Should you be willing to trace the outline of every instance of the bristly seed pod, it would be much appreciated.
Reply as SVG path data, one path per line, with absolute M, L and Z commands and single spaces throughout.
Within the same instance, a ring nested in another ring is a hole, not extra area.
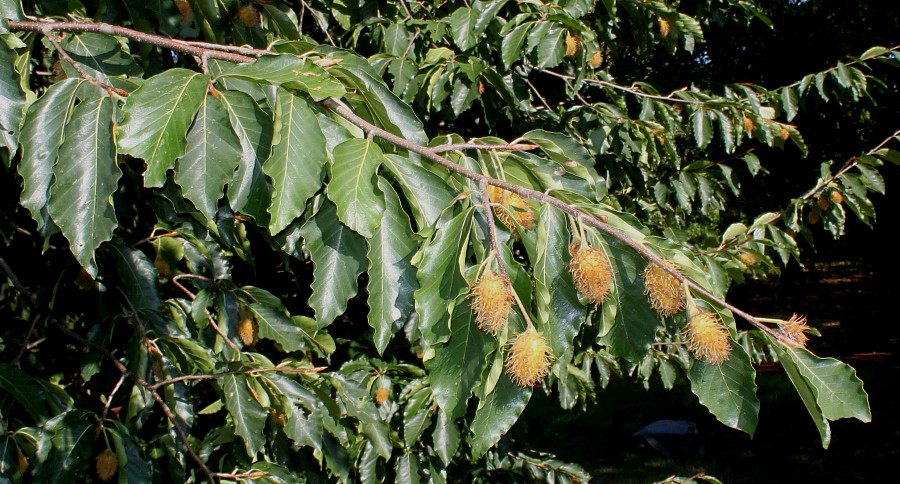
M 574 56 L 577 54 L 579 46 L 579 38 L 576 36 L 574 36 L 567 32 L 565 41 L 566 49 L 565 56 L 570 57 Z
M 384 387 L 379 387 L 376 391 L 374 400 L 377 406 L 381 406 L 387 400 L 388 396 L 388 389 Z
M 732 348 L 729 339 L 729 332 L 714 313 L 706 312 L 694 313 L 690 318 L 685 331 L 689 346 L 689 350 L 693 353 L 695 357 L 711 364 L 718 364 L 728 360 Z
M 569 250 L 573 257 L 569 264 L 568 268 L 573 279 L 577 291 L 587 297 L 597 306 L 603 303 L 611 291 L 612 271 L 610 264 L 604 252 L 600 249 L 588 247 L 580 248 L 578 244 L 571 244 Z
M 660 33 L 663 38 L 667 38 L 670 32 L 670 26 L 669 21 L 661 17 L 658 18 L 659 23 Z
M 240 6 L 237 11 L 237 18 L 242 24 L 248 27 L 258 27 L 260 22 L 259 12 L 254 5 L 246 4 Z
M 508 278 L 493 272 L 485 272 L 472 287 L 469 295 L 473 300 L 470 306 L 475 315 L 475 320 L 479 327 L 486 332 L 495 335 L 506 326 L 509 317 L 511 313 L 514 298 L 511 292 Z
M 506 360 L 506 370 L 511 380 L 518 385 L 524 387 L 535 386 L 548 374 L 551 362 L 551 350 L 544 337 L 535 331 L 532 326 L 525 331 L 519 334 L 512 343 L 509 354 Z
M 685 299 L 681 284 L 675 277 L 656 264 L 651 262 L 644 271 L 643 276 L 645 280 L 645 289 L 644 293 L 648 295 L 650 300 L 651 305 L 661 316 L 666 317 L 672 316 L 684 308 L 685 303 Z M 668 267 L 677 271 L 677 267 L 673 261 L 667 260 L 665 262 Z
M 594 52 L 588 61 L 589 65 L 593 68 L 598 68 L 603 64 L 604 58 L 603 53 L 599 50 Z
M 787 321 L 778 323 L 778 332 L 784 338 L 781 340 L 796 347 L 805 347 L 808 337 L 805 333 L 810 329 L 807 324 L 807 318 L 804 316 L 799 316 L 795 314 Z
M 240 312 L 241 320 L 238 324 L 237 329 L 238 335 L 242 343 L 246 346 L 254 346 L 259 340 L 258 334 L 259 326 L 251 314 L 241 310 Z
M 116 473 L 118 469 L 118 460 L 115 452 L 108 449 L 99 454 L 96 459 L 96 468 L 97 476 L 103 481 L 109 481 Z
M 786 140 L 790 139 L 791 135 L 790 131 L 785 128 L 781 128 L 779 133 L 781 138 L 784 141 L 788 141 Z
M 513 232 L 518 239 L 517 229 L 512 217 L 526 230 L 533 230 L 535 223 L 534 212 L 527 200 L 517 194 L 498 187 L 488 186 L 488 195 L 491 202 L 500 206 L 494 206 L 494 212 L 497 218 Z
M 830 201 L 823 198 L 819 198 L 817 201 L 817 204 L 821 210 L 825 211 L 829 209 L 830 207 Z
M 752 132 L 754 127 L 754 123 L 752 119 L 750 117 L 744 116 L 742 120 L 743 125 L 744 129 L 747 133 L 751 133 Z
M 748 252 L 741 251 L 738 256 L 741 262 L 748 266 L 754 266 L 758 261 L 754 255 Z

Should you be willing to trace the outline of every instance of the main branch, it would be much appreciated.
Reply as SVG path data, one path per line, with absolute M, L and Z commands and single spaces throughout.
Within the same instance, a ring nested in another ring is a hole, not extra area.
M 479 184 L 493 185 L 537 202 L 550 205 L 605 232 L 635 250 L 651 262 L 661 267 L 679 281 L 685 283 L 695 292 L 711 302 L 726 308 L 747 321 L 752 325 L 786 344 L 791 344 L 773 330 L 748 313 L 717 297 L 698 284 L 668 266 L 663 259 L 624 233 L 606 223 L 606 217 L 593 215 L 550 195 L 475 172 L 457 164 L 442 156 L 433 149 L 411 142 L 370 123 L 336 100 L 326 98 L 320 104 L 363 130 L 367 135 L 379 137 L 398 147 L 417 154 Z M 56 22 L 44 20 L 40 21 L 9 21 L 9 30 L 45 32 L 50 31 L 91 32 L 121 37 L 208 59 L 217 59 L 237 63 L 251 63 L 257 58 L 225 51 L 219 48 L 213 49 L 135 30 L 103 23 Z

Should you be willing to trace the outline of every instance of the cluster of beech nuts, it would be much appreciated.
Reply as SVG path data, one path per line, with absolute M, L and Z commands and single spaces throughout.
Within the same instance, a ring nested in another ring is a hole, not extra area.
M 470 287 L 470 305 L 476 323 L 480 329 L 496 337 L 506 326 L 516 300 L 508 276 L 487 270 Z M 614 275 L 612 267 L 605 252 L 584 242 L 569 245 L 571 259 L 568 269 L 577 292 L 596 308 L 603 304 L 612 291 Z M 507 373 L 512 381 L 521 386 L 536 386 L 549 372 L 553 356 L 546 339 L 529 323 L 527 329 L 516 336 L 511 343 L 505 365 Z M 718 364 L 727 360 L 732 350 L 729 331 L 715 313 L 692 310 L 683 333 L 690 349 L 696 358 L 712 364 Z M 664 260 L 665 268 L 651 262 L 642 273 L 650 306 L 662 317 L 670 317 L 685 309 L 686 293 L 680 281 L 671 272 L 681 273 L 672 260 Z M 496 217 L 519 239 L 519 229 L 531 230 L 535 225 L 534 212 L 528 201 L 517 194 L 489 185 L 488 194 Z M 802 345 L 805 340 L 805 319 L 793 318 L 779 327 L 782 334 Z M 749 252 L 743 261 L 750 266 L 757 261 Z

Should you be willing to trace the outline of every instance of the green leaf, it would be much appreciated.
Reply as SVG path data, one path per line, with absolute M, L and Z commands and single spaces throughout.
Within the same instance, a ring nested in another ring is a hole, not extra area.
M 129 433 L 127 428 L 119 422 L 115 422 L 115 429 L 104 429 L 111 435 L 117 456 L 119 465 L 119 482 L 133 483 L 144 482 L 151 482 L 152 478 L 153 466 L 145 457 L 140 446 Z
M 565 40 L 566 36 L 566 29 L 554 24 L 545 23 L 544 25 L 550 25 L 543 34 L 537 45 L 537 68 L 552 68 L 561 63 L 564 58 L 566 50 Z M 538 29 L 534 29 L 532 34 L 538 31 Z
M 278 343 L 287 352 L 297 351 L 305 347 L 306 340 L 312 340 L 312 336 L 308 334 L 287 315 L 283 307 L 275 307 L 262 303 L 253 303 L 249 307 L 259 327 L 259 337 L 269 339 Z
M 300 231 L 314 265 L 314 279 L 309 304 L 315 311 L 317 320 L 320 328 L 328 325 L 346 309 L 347 301 L 357 293 L 357 278 L 366 268 L 366 248 L 364 239 L 338 221 L 336 209 L 331 202 L 324 200 L 318 212 L 306 222 Z
M 788 348 L 768 338 L 776 351 L 791 380 L 797 385 L 800 379 L 811 392 L 815 405 L 826 419 L 833 420 L 844 418 L 855 418 L 863 422 L 871 422 L 871 411 L 868 400 L 868 395 L 863 387 L 863 382 L 857 377 L 856 370 L 847 364 L 832 358 L 821 358 L 802 348 Z M 827 443 L 823 438 L 823 444 L 827 447 Z
M 324 167 L 327 160 L 325 149 L 325 139 L 315 114 L 304 99 L 280 88 L 277 95 L 272 152 L 263 166 L 264 172 L 272 179 L 274 187 L 271 204 L 268 210 L 272 217 L 269 226 L 270 233 L 274 235 L 280 232 L 305 211 L 307 200 L 320 189 L 324 175 Z
M 788 86 L 781 89 L 781 94 L 782 108 L 785 110 L 787 122 L 789 122 L 795 117 L 798 112 L 799 98 L 798 94 L 795 89 Z
M 567 267 L 570 235 L 567 229 L 565 215 L 557 209 L 546 205 L 541 207 L 538 215 L 537 236 L 537 255 L 534 265 L 535 292 L 538 317 L 537 325 L 540 331 L 547 339 L 554 356 L 554 367 L 567 365 L 573 354 L 573 340 L 585 319 L 587 309 L 580 302 Z
M 420 287 L 414 294 L 416 310 L 419 315 L 419 327 L 426 344 L 430 346 L 447 340 L 449 333 L 448 321 L 453 302 L 466 286 L 466 282 L 460 269 L 460 256 L 467 248 L 472 221 L 472 208 L 460 213 L 438 230 L 420 252 L 422 258 L 416 262 L 418 268 L 417 277 Z
M 697 108 L 692 115 L 693 128 L 694 136 L 697 146 L 702 149 L 706 147 L 712 139 L 713 135 L 712 116 L 705 108 Z
M 396 483 L 411 484 L 416 484 L 420 482 L 418 459 L 414 453 L 407 451 L 400 455 L 395 465 L 396 479 Z
M 47 460 L 38 464 L 35 468 L 32 475 L 35 482 L 65 484 L 78 481 L 80 477 L 84 476 L 90 463 L 91 446 L 94 441 L 95 425 L 88 421 L 88 412 L 81 410 L 76 410 L 63 414 L 47 423 L 45 429 L 54 433 L 51 440 L 52 446 Z
M 388 425 L 382 420 L 376 407 L 367 389 L 353 381 L 346 378 L 342 375 L 332 375 L 340 394 L 344 397 L 345 406 L 347 414 L 359 420 L 361 429 L 378 454 L 386 459 L 390 458 L 392 451 L 392 445 L 389 435 Z
M 253 63 L 237 64 L 224 68 L 220 76 L 225 78 L 232 77 L 263 83 L 279 85 L 287 89 L 297 89 L 306 92 L 317 102 L 329 97 L 342 97 L 346 92 L 343 86 L 327 72 L 322 68 L 309 61 L 292 54 L 264 55 Z
M 156 268 L 143 252 L 129 247 L 121 243 L 111 243 L 109 253 L 115 264 L 117 273 L 123 284 L 123 288 L 130 304 L 137 310 L 159 311 L 161 307 L 161 302 L 158 283 L 159 275 Z
M 437 221 L 441 214 L 453 201 L 458 193 L 441 178 L 426 169 L 420 164 L 405 157 L 393 154 L 386 154 L 383 159 L 384 165 L 398 181 L 405 198 L 408 201 L 417 225 L 418 234 L 427 234 Z
M 317 50 L 324 52 L 341 59 L 340 63 L 332 67 L 329 72 L 338 77 L 347 85 L 359 93 L 369 111 L 374 117 L 373 121 L 383 128 L 416 144 L 425 145 L 427 140 L 422 124 L 411 107 L 400 99 L 389 89 L 380 76 L 365 59 L 347 52 L 338 50 L 325 46 L 320 46 Z
M 480 404 L 470 428 L 473 435 L 469 440 L 474 458 L 479 458 L 498 442 L 502 435 L 506 433 L 518 419 L 528 402 L 532 394 L 532 387 L 521 387 L 512 382 L 508 376 L 503 375 L 494 390 Z
M 454 419 L 450 418 L 445 411 L 439 409 L 437 412 L 438 417 L 432 435 L 435 450 L 443 463 L 448 466 L 452 463 L 460 443 L 460 436 L 459 429 Z
M 0 363 L 0 389 L 3 389 L 6 394 L 14 398 L 29 414 L 34 420 L 37 425 L 43 425 L 50 417 L 44 393 L 40 389 L 29 375 L 21 370 L 5 363 Z
M 475 29 L 475 23 L 477 19 L 477 13 L 472 8 L 466 7 L 460 7 L 451 14 L 449 18 L 449 22 L 451 27 L 452 37 L 454 41 L 461 51 L 465 51 L 470 49 L 476 44 L 478 35 Z
M 608 248 L 606 252 L 612 268 L 614 287 L 606 302 L 601 307 L 602 334 L 601 343 L 609 345 L 611 353 L 624 358 L 633 363 L 637 364 L 644 358 L 655 338 L 656 331 L 660 328 L 660 320 L 658 315 L 649 305 L 647 297 L 643 292 L 644 288 L 642 273 L 648 263 L 641 255 L 617 240 L 610 239 L 606 244 Z
M 26 97 L 20 85 L 20 76 L 15 67 L 17 54 L 0 41 L 0 147 L 7 147 L 10 158 L 15 155 L 18 147 L 17 140 L 19 136 L 19 127 L 23 118 L 26 102 Z
M 862 180 L 871 190 L 883 194 L 885 193 L 885 184 L 883 179 L 878 170 L 869 166 L 861 164 L 857 164 L 856 166 L 863 176 Z
M 179 158 L 174 179 L 182 188 L 182 193 L 210 221 L 215 221 L 218 208 L 218 201 L 224 194 L 225 185 L 230 181 L 241 160 L 241 149 L 240 142 L 231 127 L 227 112 L 218 98 L 208 95 L 204 98 L 191 128 L 187 135 L 188 147 L 183 157 Z
M 733 349 L 728 360 L 717 365 L 698 360 L 694 360 L 688 374 L 693 393 L 698 396 L 699 401 L 713 413 L 719 421 L 728 426 L 745 432 L 752 436 L 758 423 L 759 401 L 756 395 L 755 371 L 752 366 L 749 356 L 743 346 L 732 340 L 731 342 Z
M 383 353 L 391 337 L 401 326 L 404 321 L 414 310 L 413 293 L 418 287 L 415 269 L 409 261 L 417 249 L 408 218 L 402 209 L 399 198 L 393 188 L 383 179 L 379 178 L 378 185 L 385 197 L 385 209 L 381 223 L 376 229 L 369 243 L 367 256 L 369 263 L 368 302 L 369 306 L 368 323 L 374 330 L 374 342 L 379 354 Z
M 76 61 L 86 70 L 89 76 L 102 82 L 110 82 L 109 76 L 140 76 L 144 73 L 129 53 L 123 51 L 122 45 L 113 37 L 97 33 L 73 33 L 64 37 L 59 43 L 70 55 Z M 62 67 L 66 69 L 71 68 L 74 75 L 78 73 L 65 62 L 61 62 Z
M 203 101 L 209 80 L 208 76 L 184 69 L 174 68 L 150 78 L 128 97 L 124 109 L 125 121 L 120 127 L 119 146 L 122 152 L 146 160 L 147 168 L 144 174 L 145 187 L 160 187 L 164 184 L 167 172 L 173 165 L 176 159 L 184 154 L 186 143 L 185 135 L 193 117 Z
M 376 186 L 377 182 L 376 170 L 383 160 L 382 150 L 373 142 L 365 139 L 355 138 L 344 142 L 334 148 L 332 167 L 327 193 L 329 198 L 335 203 L 340 220 L 350 228 L 367 238 L 371 238 L 381 221 L 385 208 L 384 198 Z
M 456 304 L 451 320 L 451 333 L 448 342 L 437 347 L 433 358 L 425 362 L 430 376 L 433 394 L 441 409 L 453 420 L 465 414 L 466 410 L 466 403 L 481 375 L 489 354 L 496 349 L 496 340 L 482 331 L 474 321 L 473 313 L 468 303 Z
M 22 130 L 20 140 L 23 149 L 18 171 L 24 182 L 20 203 L 29 210 L 37 224 L 38 230 L 49 230 L 45 226 L 49 220 L 47 205 L 53 173 L 53 166 L 56 162 L 59 149 L 64 140 L 64 128 L 71 115 L 77 90 L 84 81 L 77 79 L 66 79 L 49 87 L 42 97 L 30 106 Z
M 520 25 L 507 35 L 503 37 L 501 44 L 501 58 L 504 64 L 507 68 L 511 67 L 513 63 L 517 62 L 523 55 L 523 48 L 524 42 L 530 30 L 534 23 L 528 22 Z
M 104 242 L 110 240 L 117 223 L 112 201 L 121 172 L 116 163 L 116 153 L 112 129 L 114 101 L 107 96 L 89 101 L 85 101 L 75 107 L 70 123 L 66 126 L 64 134 L 65 140 L 59 151 L 59 160 L 53 170 L 55 181 L 50 190 L 49 213 L 69 242 L 71 250 L 79 262 L 93 278 L 98 274 L 93 252 Z
M 254 397 L 249 388 L 249 377 L 242 374 L 228 374 L 220 379 L 224 396 L 225 405 L 233 421 L 235 433 L 243 439 L 248 455 L 254 458 L 266 442 L 266 437 L 264 432 L 267 416 L 267 412 Z
M 240 142 L 241 156 L 239 167 L 228 185 L 228 197 L 234 211 L 241 211 L 254 217 L 257 222 L 264 225 L 268 223 L 268 209 L 271 198 L 271 189 L 262 169 L 263 162 L 268 158 L 271 151 L 271 140 L 274 129 L 272 119 L 245 93 L 233 91 L 220 91 L 220 99 L 223 106 L 227 109 L 231 125 Z
M 431 421 L 430 417 L 434 411 L 432 393 L 430 386 L 421 386 L 421 388 L 413 391 L 404 408 L 403 415 L 403 428 L 404 442 L 407 447 L 412 447 L 416 445 L 425 429 L 430 425 Z M 411 385 L 415 385 L 414 381 Z

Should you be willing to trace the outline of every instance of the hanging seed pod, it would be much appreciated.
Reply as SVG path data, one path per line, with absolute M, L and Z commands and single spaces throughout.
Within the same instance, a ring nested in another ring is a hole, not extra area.
M 659 24 L 660 34 L 663 38 L 667 38 L 670 32 L 670 25 L 669 21 L 661 17 L 660 16 L 658 20 Z
M 517 194 L 498 187 L 488 186 L 488 192 L 489 198 L 492 203 L 500 205 L 494 207 L 494 212 L 497 218 L 512 231 L 518 238 L 517 228 L 513 220 L 513 216 L 516 222 L 527 230 L 533 230 L 535 223 L 534 212 L 527 200 Z
M 743 125 L 744 129 L 747 133 L 751 133 L 753 131 L 754 127 L 754 123 L 753 121 L 750 117 L 744 116 L 742 120 Z
M 96 471 L 98 478 L 104 481 L 109 481 L 116 473 L 118 469 L 118 460 L 115 452 L 108 449 L 99 454 L 96 459 Z
M 732 347 L 729 338 L 729 332 L 714 313 L 706 312 L 698 312 L 691 316 L 686 328 L 685 333 L 688 341 L 689 349 L 695 357 L 711 364 L 718 364 L 728 360 Z
M 259 326 L 250 313 L 240 310 L 241 321 L 238 324 L 237 329 L 238 335 L 242 343 L 246 346 L 254 346 L 259 340 L 258 334 Z
M 650 263 L 645 270 L 643 274 L 645 282 L 645 289 L 644 293 L 648 295 L 652 307 L 663 317 L 669 317 L 677 313 L 684 308 L 685 302 L 684 294 L 680 282 L 669 273 L 655 263 Z M 673 261 L 664 261 L 668 267 L 677 271 L 677 267 Z
M 843 195 L 839 192 L 839 191 L 835 190 L 830 193 L 830 198 L 832 202 L 836 204 L 840 204 L 843 203 L 844 199 Z
M 244 4 L 239 7 L 237 11 L 237 19 L 244 25 L 248 27 L 254 27 L 259 26 L 260 21 L 259 12 L 255 6 L 250 4 Z
M 566 45 L 566 50 L 565 55 L 568 57 L 572 57 L 576 55 L 578 51 L 579 47 L 579 38 L 576 36 L 574 36 L 567 32 L 565 41 Z
M 511 313 L 514 298 L 511 292 L 508 278 L 493 272 L 485 272 L 471 289 L 469 296 L 472 300 L 470 307 L 475 315 L 475 320 L 479 328 L 490 334 L 495 335 L 506 326 Z
M 612 271 L 609 261 L 602 250 L 588 247 L 579 248 L 578 244 L 572 244 L 569 249 L 573 257 L 568 267 L 577 291 L 587 297 L 597 306 L 603 303 L 611 291 Z
M 752 254 L 748 252 L 741 251 L 738 256 L 741 262 L 748 266 L 753 266 L 758 262 L 757 258 Z
M 827 211 L 830 207 L 830 201 L 823 198 L 820 198 L 817 200 L 817 204 L 822 211 Z
M 596 68 L 600 67 L 603 63 L 604 57 L 601 51 L 597 49 L 592 55 L 588 61 L 588 63 L 592 68 Z
M 806 333 L 810 329 L 807 324 L 807 318 L 804 316 L 799 316 L 794 313 L 789 320 L 778 323 L 778 331 L 783 338 L 782 340 L 787 342 L 793 346 L 798 347 L 805 347 L 808 337 Z
M 544 337 L 535 331 L 532 326 L 516 337 L 511 346 L 509 354 L 506 360 L 506 371 L 512 381 L 518 385 L 524 387 L 534 386 L 548 374 L 551 361 L 551 351 Z

